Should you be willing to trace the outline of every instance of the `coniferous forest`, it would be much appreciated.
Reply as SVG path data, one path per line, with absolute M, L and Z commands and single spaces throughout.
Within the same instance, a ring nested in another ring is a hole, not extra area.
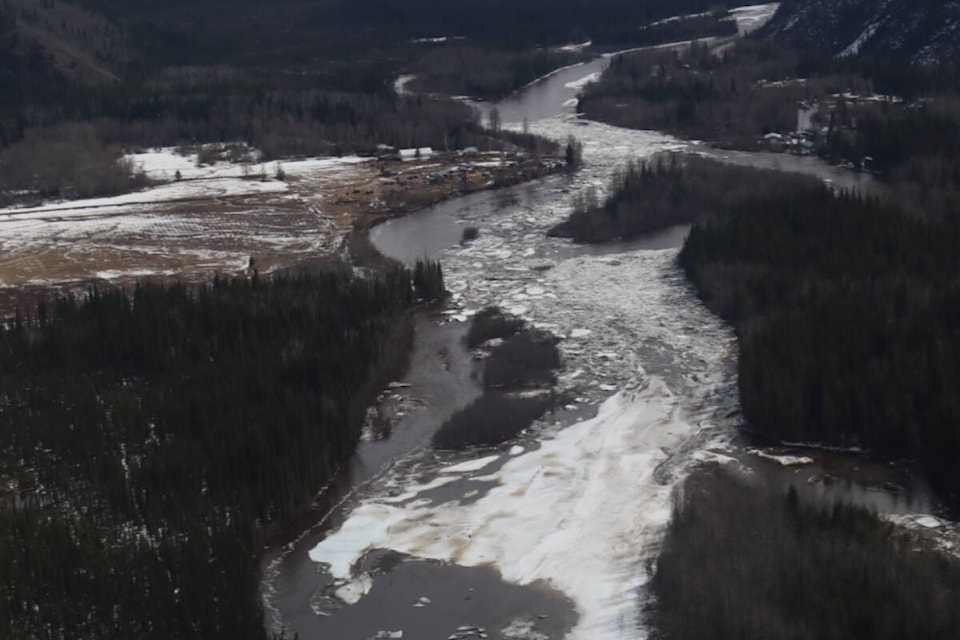
M 938 640 L 960 636 L 960 611 L 956 606 L 956 594 L 960 586 L 960 568 L 941 553 L 925 548 L 918 541 L 863 508 L 841 503 L 827 504 L 807 503 L 792 486 L 785 495 L 757 486 L 749 487 L 719 471 L 700 471 L 689 478 L 676 497 L 672 517 L 651 585 L 657 600 L 649 611 L 655 639 L 692 640 L 706 637 L 751 640 L 764 637 L 773 640 L 807 638 L 829 640 L 925 638 Z
M 921 457 L 930 476 L 944 492 L 960 492 L 960 475 L 955 464 L 960 447 L 960 406 L 956 394 L 960 371 L 960 294 L 955 277 L 960 269 L 960 228 L 955 220 L 937 221 L 910 216 L 894 205 L 864 196 L 836 193 L 823 185 L 745 201 L 693 228 L 679 258 L 707 305 L 736 326 L 740 339 L 739 382 L 743 407 L 749 428 L 775 439 L 862 448 L 884 455 Z
M 260 638 L 264 636 L 255 557 L 270 528 L 290 523 L 309 507 L 314 496 L 354 447 L 365 408 L 405 360 L 410 333 L 408 311 L 415 302 L 412 274 L 400 268 L 380 279 L 358 280 L 334 270 L 263 278 L 217 280 L 200 288 L 143 284 L 130 291 L 92 289 L 82 298 L 67 297 L 40 304 L 34 317 L 18 316 L 0 330 L 0 473 L 9 486 L 0 513 L 0 636 L 7 638 Z M 437 265 L 424 265 L 417 289 L 428 298 L 442 292 L 442 276 Z
M 666 154 L 648 161 L 632 162 L 615 173 L 608 188 L 608 194 L 602 202 L 593 190 L 575 197 L 572 212 L 567 219 L 551 228 L 547 235 L 571 238 L 578 242 L 595 243 L 632 238 L 675 225 L 688 224 L 731 205 L 764 194 L 770 194 L 803 185 L 816 185 L 816 179 L 785 172 L 727 165 L 712 160 L 690 155 Z

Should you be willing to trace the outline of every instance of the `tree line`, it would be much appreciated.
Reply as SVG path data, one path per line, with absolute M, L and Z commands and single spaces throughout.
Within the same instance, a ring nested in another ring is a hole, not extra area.
M 547 234 L 554 237 L 569 237 L 579 242 L 596 243 L 631 238 L 676 225 L 687 224 L 748 198 L 774 193 L 800 185 L 817 183 L 815 179 L 777 171 L 727 165 L 701 157 L 668 153 L 650 160 L 631 162 L 615 171 L 602 203 L 595 190 L 589 190 L 574 197 L 571 212 L 567 219 L 550 229 Z
M 709 637 L 736 639 L 768 638 L 772 640 L 806 638 L 834 640 L 914 638 L 945 639 L 960 635 L 960 615 L 955 605 L 955 595 L 960 587 L 960 566 L 954 558 L 922 546 L 908 534 L 863 508 L 841 503 L 825 504 L 806 501 L 792 486 L 785 495 L 735 479 L 721 471 L 699 471 L 688 479 L 676 497 L 671 519 L 651 584 L 655 601 L 649 609 L 654 639 L 682 640 Z
M 432 45 L 428 51 L 413 63 L 412 68 L 416 76 L 410 86 L 417 91 L 434 92 L 457 96 L 467 96 L 489 100 L 499 100 L 552 71 L 587 59 L 587 54 L 543 48 L 514 51 L 501 51 L 488 49 L 475 45 L 455 42 Z
M 217 279 L 209 286 L 138 284 L 133 291 L 91 289 L 81 298 L 67 296 L 40 303 L 32 316 L 17 315 L 0 329 L 0 475 L 9 491 L 0 507 L 0 635 L 7 638 L 263 638 L 265 634 L 258 590 L 256 556 L 271 528 L 294 521 L 355 447 L 366 407 L 404 363 L 412 329 L 406 318 L 417 296 L 411 271 L 396 269 L 374 280 L 358 280 L 335 268 L 269 278 Z M 442 291 L 442 275 L 437 264 L 420 267 L 431 276 L 417 287 L 429 298 Z
M 862 448 L 886 456 L 920 458 L 935 484 L 946 493 L 960 494 L 960 476 L 955 463 L 960 450 L 960 406 L 954 393 L 960 376 L 960 291 L 955 280 L 960 264 L 960 226 L 956 219 L 932 220 L 911 216 L 893 204 L 870 197 L 834 192 L 822 185 L 744 201 L 692 228 L 679 259 L 707 306 L 735 325 L 740 340 L 739 385 L 747 427 L 775 439 Z

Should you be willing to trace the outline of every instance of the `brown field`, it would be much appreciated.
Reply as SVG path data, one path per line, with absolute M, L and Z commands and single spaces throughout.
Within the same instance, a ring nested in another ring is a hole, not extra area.
M 123 197 L 0 211 L 0 314 L 9 315 L 18 307 L 31 310 L 37 298 L 55 292 L 85 290 L 90 284 L 131 286 L 137 280 L 162 278 L 204 283 L 215 276 L 249 274 L 251 265 L 262 273 L 336 255 L 345 248 L 347 235 L 354 228 L 364 230 L 388 217 L 407 214 L 444 199 L 475 190 L 535 177 L 559 167 L 556 159 L 531 160 L 480 154 L 467 161 L 453 153 L 426 161 L 403 163 L 391 160 L 372 160 L 319 167 L 316 163 L 291 161 L 284 164 L 285 180 L 265 175 L 236 175 L 168 181 L 150 190 Z

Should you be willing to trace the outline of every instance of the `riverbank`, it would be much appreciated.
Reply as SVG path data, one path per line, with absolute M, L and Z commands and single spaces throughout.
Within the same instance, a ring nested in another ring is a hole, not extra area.
M 0 317 L 12 317 L 18 310 L 30 314 L 40 299 L 68 293 L 83 295 L 90 286 L 134 286 L 137 281 L 174 281 L 198 284 L 211 282 L 215 276 L 266 274 L 307 261 L 324 259 L 341 253 L 349 233 L 463 194 L 508 185 L 565 169 L 563 160 L 553 155 L 510 152 L 442 153 L 410 162 L 352 156 L 283 161 L 252 170 L 247 165 L 225 162 L 199 167 L 195 157 L 178 155 L 173 149 L 161 149 L 131 157 L 157 185 L 147 190 L 114 197 L 51 203 L 36 207 L 0 209 Z

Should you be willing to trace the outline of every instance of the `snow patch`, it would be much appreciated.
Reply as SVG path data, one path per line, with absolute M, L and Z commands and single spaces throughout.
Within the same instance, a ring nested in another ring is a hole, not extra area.
M 783 466 L 799 466 L 812 464 L 815 462 L 814 459 L 807 456 L 799 456 L 775 454 L 763 450 L 755 449 L 748 449 L 747 453 L 763 458 L 771 460 L 776 462 Z
M 584 41 L 586 42 L 565 45 L 558 47 L 557 50 L 567 52 L 577 52 L 587 48 L 592 45 L 592 41 Z
M 564 87 L 576 90 L 581 90 L 589 84 L 598 81 L 603 73 L 599 72 L 594 72 L 577 80 L 565 83 Z
M 408 95 L 412 93 L 406 89 L 406 85 L 413 80 L 416 76 L 412 74 L 398 76 L 393 85 L 395 93 L 399 96 Z
M 780 2 L 773 3 L 743 6 L 730 9 L 730 13 L 737 24 L 738 30 L 738 34 L 742 36 L 752 32 L 762 27 L 773 18 L 779 8 Z
M 873 36 L 881 24 L 877 22 L 868 25 L 860 35 L 842 51 L 837 56 L 841 58 L 852 56 L 858 54 L 863 45 Z
M 502 457 L 498 455 L 492 455 L 481 458 L 475 460 L 471 460 L 461 463 L 440 469 L 440 473 L 448 474 L 461 473 L 468 473 L 481 470 Z
M 367 572 L 362 572 L 357 576 L 344 584 L 335 590 L 335 596 L 347 604 L 356 604 L 365 595 L 369 593 L 373 585 L 373 578 Z

